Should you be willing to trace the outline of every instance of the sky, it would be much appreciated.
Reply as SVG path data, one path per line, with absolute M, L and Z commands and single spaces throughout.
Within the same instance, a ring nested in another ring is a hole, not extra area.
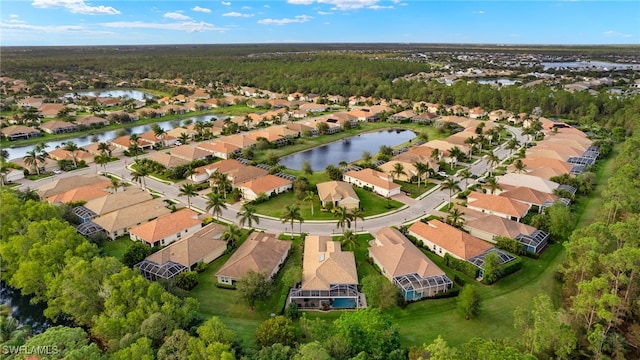
M 0 46 L 191 44 L 276 43 L 443 43 L 504 44 L 640 44 L 640 1 L 585 1 L 577 0 L 547 1 L 470 1 L 368 0 L 318 0 L 242 1 L 137 0 L 1 0 L 0 5 Z

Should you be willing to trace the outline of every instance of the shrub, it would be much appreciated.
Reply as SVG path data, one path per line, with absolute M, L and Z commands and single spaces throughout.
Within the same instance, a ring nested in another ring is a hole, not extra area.
M 189 271 L 181 273 L 176 276 L 176 286 L 184 290 L 190 291 L 198 285 L 198 273 L 194 271 Z
M 294 320 L 298 319 L 301 315 L 300 311 L 299 311 L 297 303 L 293 302 L 291 302 L 287 307 L 285 311 L 285 314 L 289 319 Z

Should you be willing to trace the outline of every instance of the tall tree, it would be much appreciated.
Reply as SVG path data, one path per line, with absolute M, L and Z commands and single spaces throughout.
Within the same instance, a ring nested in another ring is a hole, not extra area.
M 179 192 L 179 196 L 185 196 L 187 197 L 188 205 L 189 210 L 191 207 L 191 203 L 190 201 L 192 197 L 197 196 L 198 193 L 195 184 L 185 183 L 180 187 Z
M 222 193 L 225 199 L 227 196 L 227 190 L 231 185 L 231 183 L 228 178 L 226 174 L 217 171 L 213 173 L 210 177 L 213 181 L 216 188 L 216 190 L 219 194 Z
M 354 246 L 358 246 L 358 240 L 357 236 L 354 232 L 350 230 L 346 230 L 343 234 L 342 240 L 341 243 L 342 245 L 348 247 L 349 250 L 352 251 Z
M 77 168 L 77 152 L 80 151 L 80 147 L 72 141 L 68 141 L 64 143 L 62 148 L 70 153 L 72 157 L 73 165 L 74 163 L 74 168 Z
M 207 198 L 206 209 L 207 211 L 211 210 L 213 215 L 215 216 L 218 221 L 221 214 L 222 215 L 223 209 L 227 209 L 227 206 L 223 197 L 216 193 L 212 192 L 207 194 Z
M 452 207 L 449 211 L 446 220 L 446 222 L 453 226 L 457 227 L 461 227 L 464 222 L 464 216 L 463 218 L 464 213 L 462 212 L 457 208 Z
M 156 124 L 155 123 L 152 127 L 152 131 L 153 131 L 156 138 L 160 140 L 163 147 L 166 146 L 165 142 L 165 138 L 167 134 L 166 130 L 163 129 L 160 125 Z
M 449 192 L 449 203 L 451 203 L 452 199 L 453 193 L 461 190 L 458 184 L 458 181 L 451 177 L 446 178 L 441 184 L 441 189 L 450 191 Z
M 502 188 L 495 177 L 490 177 L 486 178 L 486 183 L 484 184 L 484 188 L 490 191 L 490 194 L 494 194 L 497 191 L 502 190 Z
M 227 228 L 224 233 L 223 233 L 221 238 L 227 242 L 227 244 L 228 248 L 232 249 L 236 247 L 238 241 L 239 241 L 243 234 L 241 229 L 237 226 L 233 224 L 229 224 Z
M 315 192 L 311 190 L 307 190 L 305 193 L 305 197 L 304 197 L 303 201 L 308 201 L 310 205 L 311 213 L 312 218 L 314 215 L 314 206 L 313 204 L 316 197 L 316 193 Z
M 98 165 L 102 167 L 104 172 L 105 169 L 106 171 L 106 164 L 109 162 L 110 158 L 106 153 L 102 153 L 98 155 L 97 154 L 94 158 L 94 162 L 96 163 L 96 170 Z
M 389 173 L 391 173 L 391 175 L 396 177 L 396 179 L 399 179 L 400 175 L 404 175 L 407 176 L 407 174 L 404 170 L 404 166 L 402 163 L 398 162 L 397 161 L 394 165 L 393 170 Z
M 150 175 L 150 171 L 149 167 L 145 164 L 141 163 L 138 163 L 136 168 L 135 166 L 134 171 L 131 172 L 132 180 L 137 182 L 141 184 L 143 190 L 147 189 L 146 188 L 146 177 Z
M 418 184 L 418 187 L 420 187 L 420 181 L 424 179 L 425 184 L 427 184 L 427 180 L 426 179 L 428 176 L 432 171 L 428 163 L 418 162 L 417 161 L 414 165 L 415 169 L 416 168 Z
M 236 283 L 236 289 L 241 300 L 247 304 L 252 310 L 257 301 L 265 298 L 270 294 L 272 283 L 263 272 L 256 272 L 250 269 L 244 276 L 240 277 Z
M 244 227 L 245 223 L 251 228 L 254 223 L 259 225 L 259 218 L 256 214 L 256 207 L 253 206 L 247 203 L 242 205 L 242 210 L 237 213 L 236 217 L 240 219 L 240 226 Z
M 104 142 L 99 142 L 101 143 L 98 143 L 97 149 L 100 153 L 105 154 L 105 153 L 110 157 L 112 156 L 112 152 L 111 147 L 108 143 Z
M 468 187 L 468 181 L 473 175 L 470 170 L 471 169 L 465 168 L 459 172 L 459 176 L 465 181 L 465 189 L 469 188 Z
M 33 171 L 34 169 L 36 173 L 39 177 L 40 171 L 40 164 L 45 162 L 45 157 L 39 152 L 34 149 L 29 151 L 26 154 L 23 158 L 25 165 L 29 166 Z
M 490 174 L 493 175 L 494 169 L 496 165 L 500 162 L 500 159 L 492 150 L 487 156 L 486 160 L 489 166 L 490 170 Z
M 364 217 L 364 211 L 362 208 L 358 207 L 351 209 L 350 212 L 352 216 L 354 223 L 354 231 L 357 232 L 357 219 L 365 220 Z
M 458 312 L 468 320 L 472 318 L 477 317 L 480 312 L 481 304 L 481 300 L 478 292 L 476 286 L 467 284 L 463 288 L 458 297 L 457 302 L 457 308 Z
M 346 227 L 351 228 L 351 222 L 353 219 L 353 214 L 344 206 L 334 207 L 332 211 L 334 216 L 334 217 L 338 219 L 336 226 L 344 231 Z
M 292 231 L 293 234 L 293 227 L 294 221 L 299 221 L 300 223 L 300 233 L 302 233 L 301 230 L 301 225 L 304 220 L 300 213 L 300 210 L 298 206 L 294 204 L 290 204 L 285 207 L 285 211 L 281 218 L 282 222 L 283 223 L 290 222 Z

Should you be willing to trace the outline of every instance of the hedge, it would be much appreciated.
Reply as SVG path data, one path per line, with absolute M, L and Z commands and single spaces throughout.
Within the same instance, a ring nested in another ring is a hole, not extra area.
M 457 270 L 475 279 L 478 276 L 479 268 L 472 264 L 464 260 L 457 259 L 453 257 L 446 253 L 444 259 L 445 265 L 454 270 Z

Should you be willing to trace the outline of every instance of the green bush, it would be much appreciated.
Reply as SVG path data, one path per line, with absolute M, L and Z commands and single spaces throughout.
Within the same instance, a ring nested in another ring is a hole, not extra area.
M 221 283 L 217 283 L 215 284 L 217 288 L 233 290 L 236 290 L 236 286 L 234 285 L 225 284 Z
M 198 284 L 198 273 L 194 271 L 189 271 L 181 273 L 176 276 L 176 286 L 184 290 L 189 291 L 196 287 Z
M 293 302 L 292 302 L 286 307 L 285 314 L 289 319 L 294 320 L 298 319 L 301 315 L 301 312 L 299 311 L 297 303 Z
M 479 268 L 472 264 L 466 261 L 454 258 L 447 253 L 444 257 L 445 265 L 452 269 L 460 271 L 469 276 L 475 278 L 478 276 Z

